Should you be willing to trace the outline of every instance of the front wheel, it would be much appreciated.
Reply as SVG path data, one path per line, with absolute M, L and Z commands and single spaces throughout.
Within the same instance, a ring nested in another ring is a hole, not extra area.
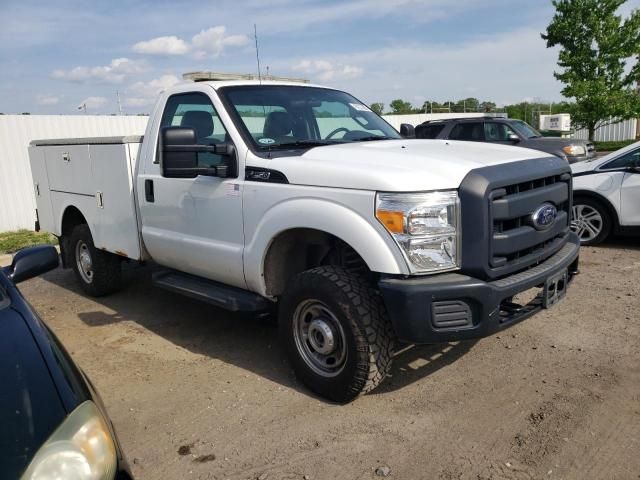
M 122 281 L 121 261 L 118 257 L 110 253 L 97 249 L 94 245 L 90 229 L 86 224 L 76 226 L 72 233 L 70 241 L 73 257 L 72 267 L 77 279 L 85 293 L 92 296 L 101 296 L 120 290 Z
M 339 267 L 325 266 L 305 271 L 293 278 L 281 301 L 279 312 L 279 325 L 283 343 L 297 377 L 313 391 L 324 397 L 337 402 L 347 402 L 362 394 L 372 390 L 386 377 L 391 365 L 394 335 L 383 304 L 379 295 L 364 279 Z
M 596 200 L 589 198 L 576 198 L 574 202 L 572 209 L 571 230 L 575 232 L 578 236 L 582 245 L 594 245 L 603 242 L 607 237 L 611 230 L 611 220 L 607 210 L 601 203 Z

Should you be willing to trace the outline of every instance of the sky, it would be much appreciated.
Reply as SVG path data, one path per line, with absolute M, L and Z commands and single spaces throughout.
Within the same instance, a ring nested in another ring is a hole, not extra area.
M 446 101 L 474 97 L 502 105 L 526 100 L 561 101 L 561 85 L 553 76 L 558 50 L 548 49 L 540 36 L 554 15 L 550 0 L 239 0 L 232 1 L 176 0 L 46 0 L 0 0 L 0 113 L 80 114 L 79 105 L 86 105 L 87 113 L 97 114 L 150 112 L 158 92 L 182 81 L 182 73 L 197 70 L 240 73 L 257 73 L 254 28 L 257 24 L 261 66 L 273 75 L 302 77 L 318 83 L 346 90 L 366 103 L 383 102 L 388 110 L 389 101 L 400 97 L 418 107 L 426 100 Z M 621 13 L 640 7 L 640 0 L 629 0 Z

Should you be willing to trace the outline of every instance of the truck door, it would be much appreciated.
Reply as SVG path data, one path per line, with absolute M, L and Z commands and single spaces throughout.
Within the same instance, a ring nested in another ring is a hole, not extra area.
M 144 159 L 144 171 L 138 174 L 138 191 L 142 228 L 142 236 L 146 249 L 153 259 L 161 265 L 242 288 L 246 287 L 242 259 L 244 242 L 242 212 L 242 182 L 235 178 L 223 178 L 204 176 L 193 178 L 165 178 L 160 167 L 156 136 L 148 140 L 156 143 L 156 149 L 148 148 L 148 152 L 156 152 L 155 159 Z M 212 144 L 231 141 L 209 96 L 203 92 L 191 92 L 172 95 L 166 101 L 159 128 L 166 126 L 180 126 L 194 128 L 199 144 Z M 222 156 L 210 153 L 199 153 L 198 166 L 212 166 L 220 164 L 223 160 Z

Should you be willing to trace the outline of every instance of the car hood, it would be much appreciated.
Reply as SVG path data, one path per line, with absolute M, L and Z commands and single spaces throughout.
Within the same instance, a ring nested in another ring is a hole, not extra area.
M 608 162 L 624 155 L 631 151 L 640 147 L 640 142 L 636 142 L 632 144 L 603 156 L 598 158 L 594 158 L 586 161 L 578 162 L 571 164 L 572 173 L 579 173 L 593 170 Z
M 290 183 L 307 185 L 380 191 L 419 191 L 458 188 L 462 180 L 470 171 L 481 167 L 523 160 L 538 159 L 542 162 L 549 161 L 548 157 L 535 150 L 495 144 L 442 140 L 403 139 L 341 144 L 311 148 L 300 156 L 289 156 L 274 158 L 257 165 L 280 171 L 285 175 Z

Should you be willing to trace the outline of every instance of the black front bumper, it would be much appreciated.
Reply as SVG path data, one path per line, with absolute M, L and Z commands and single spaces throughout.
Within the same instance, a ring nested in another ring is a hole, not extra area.
M 458 273 L 449 273 L 426 277 L 402 278 L 384 278 L 380 280 L 379 287 L 396 334 L 400 340 L 415 343 L 436 343 L 484 337 L 509 327 L 539 312 L 543 308 L 543 301 L 540 295 L 526 305 L 511 304 L 511 297 L 524 291 L 544 285 L 547 280 L 568 269 L 568 281 L 578 272 L 579 240 L 572 232 L 566 244 L 555 254 L 536 266 L 512 275 L 492 281 L 484 281 Z M 471 322 L 464 326 L 437 326 L 437 309 L 445 312 L 447 308 L 457 309 L 459 313 L 466 309 Z

